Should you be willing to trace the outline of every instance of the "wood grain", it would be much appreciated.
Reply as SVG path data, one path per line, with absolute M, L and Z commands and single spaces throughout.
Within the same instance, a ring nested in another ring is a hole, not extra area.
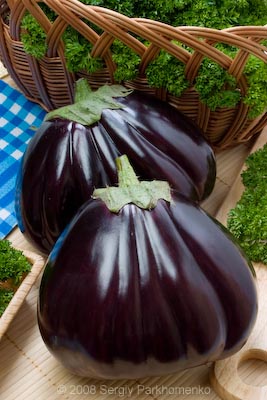
M 220 390 L 221 380 L 210 380 L 210 376 L 214 375 L 214 369 L 212 364 L 205 365 L 175 374 L 162 377 L 147 378 L 137 381 L 105 381 L 82 378 L 72 375 L 61 366 L 50 354 L 46 348 L 40 336 L 37 324 L 36 308 L 40 279 L 37 279 L 23 304 L 0 342 L 0 399 L 7 400 L 97 400 L 114 400 L 130 398 L 141 400 L 173 399 L 186 400 L 201 400 L 238 399 L 238 397 L 229 397 L 228 389 Z M 239 196 L 233 194 L 232 190 L 237 187 L 238 181 L 237 177 L 245 159 L 250 150 L 250 144 L 245 144 L 229 150 L 223 151 L 216 155 L 218 167 L 215 189 L 211 195 L 202 205 L 204 209 L 213 215 L 218 211 L 217 215 L 220 220 L 225 222 L 229 207 L 234 205 Z M 257 380 L 258 384 L 264 381 L 265 373 L 264 366 L 256 367 L 254 362 L 249 360 L 247 365 L 240 373 L 241 380 L 240 385 L 248 378 L 252 381 Z M 35 252 L 35 248 L 27 242 L 17 228 L 8 237 L 15 246 Z M 125 388 L 134 390 L 128 396 L 121 391 Z M 9 76 L 4 79 L 8 84 L 15 85 Z M 264 132 L 260 139 L 266 142 L 266 136 Z M 220 364 L 216 363 L 215 369 L 219 371 Z M 256 395 L 253 400 L 261 399 Z M 223 371 L 227 366 L 220 371 L 224 377 Z M 229 367 L 231 373 L 231 363 Z
M 215 363 L 211 376 L 212 385 L 219 396 L 226 400 L 266 400 L 267 398 L 267 303 L 267 266 L 260 264 L 254 264 L 257 276 L 257 280 L 259 303 L 258 317 L 252 333 L 244 347 L 235 355 L 227 359 Z M 258 359 L 264 361 L 262 364 L 262 369 L 265 373 L 262 380 L 262 385 L 256 386 L 251 384 L 247 384 L 242 378 L 239 373 L 239 367 L 243 361 Z M 216 217 L 226 226 L 228 211 L 234 207 L 236 203 L 240 198 L 244 189 L 241 178 L 241 173 L 245 166 L 243 166 L 225 200 L 217 213 Z M 251 151 L 253 153 L 267 143 L 267 129 L 265 129 L 255 143 Z

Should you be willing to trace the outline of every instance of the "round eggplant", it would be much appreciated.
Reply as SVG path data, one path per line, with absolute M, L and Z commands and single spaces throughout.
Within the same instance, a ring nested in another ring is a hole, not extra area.
M 88 100 L 90 93 L 83 94 L 82 101 L 78 95 L 76 103 L 50 113 L 30 142 L 23 158 L 16 185 L 16 212 L 19 228 L 42 252 L 49 253 L 60 234 L 79 208 L 90 196 L 95 188 L 116 183 L 117 176 L 114 159 L 122 154 L 128 155 L 138 175 L 143 179 L 162 179 L 168 181 L 174 189 L 180 191 L 186 196 L 197 201 L 203 200 L 212 192 L 216 176 L 216 165 L 213 150 L 204 138 L 199 128 L 185 116 L 166 103 L 155 98 L 136 91 L 125 94 L 120 90 L 115 104 L 112 97 L 111 103 L 107 102 L 105 95 L 99 116 L 95 116 L 94 112 L 98 107 L 98 100 Z
M 173 373 L 180 370 L 224 358 L 238 351 L 245 343 L 254 325 L 257 313 L 257 293 L 255 283 L 255 273 L 252 266 L 230 234 L 221 224 L 212 218 L 195 203 L 181 194 L 171 192 L 171 197 L 163 195 L 155 196 L 156 189 L 152 191 L 152 202 L 140 198 L 139 189 L 136 185 L 130 194 L 124 192 L 122 202 L 117 200 L 117 189 L 104 195 L 94 192 L 94 198 L 85 203 L 58 240 L 48 259 L 41 282 L 38 303 L 38 322 L 42 337 L 49 350 L 66 368 L 78 375 L 110 379 L 125 378 L 135 378 Z M 140 199 L 130 201 L 131 196 Z

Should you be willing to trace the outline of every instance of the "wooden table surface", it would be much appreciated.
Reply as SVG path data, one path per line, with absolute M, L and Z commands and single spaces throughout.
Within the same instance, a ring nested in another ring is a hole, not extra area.
M 206 365 L 169 376 L 142 379 L 131 381 L 103 381 L 82 378 L 72 375 L 61 366 L 50 354 L 43 343 L 39 333 L 36 317 L 36 302 L 40 280 L 38 280 L 31 290 L 26 300 L 0 343 L 0 400 L 23 400 L 94 399 L 116 399 L 120 398 L 147 399 L 183 399 L 216 400 L 220 398 L 214 391 L 210 383 L 210 375 L 213 370 L 213 364 Z M 217 155 L 218 170 L 215 188 L 212 194 L 203 204 L 203 208 L 214 215 L 220 208 L 241 169 L 245 158 L 250 151 L 251 145 L 241 145 L 231 150 L 222 152 Z M 239 373 L 242 379 L 248 383 L 259 385 L 267 384 L 267 373 L 266 362 L 260 362 L 256 360 L 249 360 L 239 365 Z M 37 252 L 24 238 L 16 227 L 8 237 L 15 246 Z M 11 79 L 8 75 L 4 80 L 14 86 Z

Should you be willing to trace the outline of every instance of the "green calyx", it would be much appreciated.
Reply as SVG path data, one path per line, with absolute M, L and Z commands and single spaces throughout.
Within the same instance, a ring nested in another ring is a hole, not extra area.
M 126 155 L 124 155 L 116 159 L 116 163 L 118 174 L 118 187 L 110 187 L 95 189 L 92 196 L 93 199 L 101 199 L 106 205 L 111 212 L 117 213 L 127 204 L 134 204 L 143 209 L 150 210 L 156 207 L 158 200 L 161 199 L 171 203 L 171 191 L 168 182 L 164 181 L 139 181 Z
M 80 123 L 85 126 L 89 126 L 100 120 L 103 109 L 120 109 L 124 106 L 113 99 L 117 97 L 124 97 L 133 92 L 121 85 L 105 85 L 101 87 L 96 91 L 92 91 L 86 79 L 82 78 L 76 82 L 74 103 L 49 112 L 46 116 L 45 120 L 50 120 L 54 118 L 61 118 Z

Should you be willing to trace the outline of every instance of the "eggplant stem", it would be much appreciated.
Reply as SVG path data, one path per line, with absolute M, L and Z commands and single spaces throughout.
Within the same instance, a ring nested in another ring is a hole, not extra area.
M 103 110 L 108 109 L 120 109 L 124 107 L 120 102 L 116 101 L 116 97 L 124 97 L 129 95 L 132 91 L 120 85 L 103 85 L 95 91 L 92 91 L 87 81 L 83 77 L 76 82 L 75 93 L 75 99 L 74 103 L 51 111 L 46 114 L 45 121 L 56 118 L 60 118 L 79 123 L 85 126 L 89 126 L 100 121 Z
M 131 165 L 127 156 L 128 155 L 121 155 L 123 156 L 119 157 L 115 160 L 118 174 L 118 183 L 119 187 L 129 187 L 134 185 L 138 185 L 140 183 L 136 175 L 134 170 Z
M 133 204 L 143 209 L 150 210 L 155 208 L 159 199 L 163 199 L 168 202 L 171 202 L 171 192 L 169 183 L 165 181 L 139 181 L 126 155 L 123 155 L 115 160 L 118 172 L 118 187 L 110 187 L 95 189 L 92 196 L 93 199 L 101 199 L 106 205 L 108 209 L 112 212 L 118 213 L 126 204 Z

